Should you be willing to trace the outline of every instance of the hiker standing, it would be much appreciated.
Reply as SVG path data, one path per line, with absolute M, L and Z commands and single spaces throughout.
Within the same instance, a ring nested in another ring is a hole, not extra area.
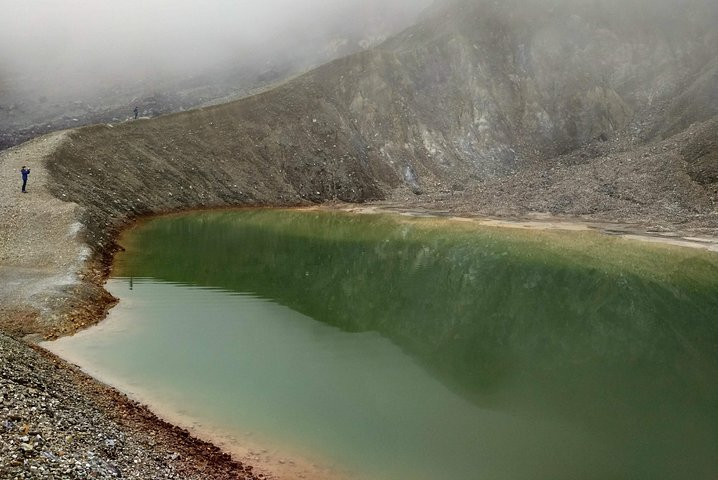
M 26 193 L 26 188 L 28 177 L 30 173 L 30 169 L 25 166 L 21 166 L 23 167 L 19 170 L 22 176 L 22 193 Z
M 138 115 L 139 111 L 137 106 L 136 106 L 133 111 L 134 113 L 134 119 L 137 119 L 138 117 Z

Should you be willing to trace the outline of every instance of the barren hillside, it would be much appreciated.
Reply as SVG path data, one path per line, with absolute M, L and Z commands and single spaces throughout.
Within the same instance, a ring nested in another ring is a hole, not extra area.
M 537 211 L 634 221 L 647 219 L 675 224 L 696 216 L 699 225 L 715 225 L 716 180 L 715 171 L 716 128 L 710 120 L 718 113 L 716 9 L 709 2 L 694 1 L 675 11 L 656 2 L 556 2 L 550 7 L 544 2 L 490 2 L 474 0 L 428 11 L 423 21 L 377 48 L 338 60 L 267 92 L 232 103 L 154 119 L 76 129 L 48 162 L 55 196 L 88 207 L 84 215 L 92 236 L 106 244 L 110 226 L 133 216 L 185 208 L 236 205 L 283 205 L 334 200 L 357 202 L 395 197 L 408 202 L 453 202 L 486 213 L 513 214 Z M 689 134 L 683 129 L 696 122 Z
M 373 49 L 339 59 L 266 92 L 231 103 L 150 119 L 90 126 L 46 137 L 0 153 L 4 174 L 0 175 L 0 224 L 5 226 L 0 246 L 0 330 L 14 336 L 67 334 L 98 320 L 112 299 L 101 288 L 119 229 L 140 216 L 187 209 L 238 206 L 282 206 L 329 202 L 381 202 L 385 205 L 477 215 L 517 216 L 544 214 L 590 220 L 631 223 L 635 229 L 718 235 L 718 10 L 713 0 L 668 1 L 664 0 L 507 0 L 458 0 L 430 8 L 419 23 Z M 27 368 L 49 379 L 50 364 L 16 343 L 4 340 L 3 359 L 8 368 L 1 378 L 19 389 L 15 373 Z M 171 454 L 163 478 L 173 478 L 176 463 L 193 470 L 185 478 L 200 478 L 205 468 L 200 445 L 184 459 Z M 0 435 L 0 454 L 16 452 L 19 435 L 8 430 Z M 20 194 L 17 170 L 22 164 L 33 167 L 28 194 Z M 81 459 L 91 447 L 101 459 L 115 465 L 101 445 L 69 447 Z M 7 464 L 11 476 L 43 458 L 27 449 L 24 463 Z M 224 476 L 224 468 L 237 468 L 224 459 L 211 478 L 242 478 L 240 471 Z M 134 416 L 133 433 L 148 423 Z M 85 401 L 67 408 L 81 416 Z M 61 427 L 42 436 L 66 437 Z M 20 398 L 18 410 L 32 404 Z

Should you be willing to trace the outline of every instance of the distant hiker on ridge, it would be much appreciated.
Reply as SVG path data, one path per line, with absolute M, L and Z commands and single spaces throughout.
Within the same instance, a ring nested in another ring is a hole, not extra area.
M 30 173 L 30 169 L 23 165 L 21 169 L 20 168 L 20 172 L 22 176 L 22 193 L 26 193 L 26 188 L 28 177 Z
M 139 111 L 137 106 L 136 106 L 133 111 L 134 111 L 134 119 L 137 119 L 138 117 L 138 115 Z

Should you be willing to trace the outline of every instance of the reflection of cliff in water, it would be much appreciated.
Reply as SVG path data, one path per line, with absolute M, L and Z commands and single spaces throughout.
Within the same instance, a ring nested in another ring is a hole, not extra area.
M 718 257 L 704 252 L 639 244 L 591 233 L 527 232 L 378 216 L 263 211 L 219 213 L 157 219 L 130 237 L 131 265 L 120 258 L 117 275 L 152 276 L 170 281 L 252 292 L 279 302 L 320 321 L 351 331 L 375 330 L 390 338 L 453 387 L 481 404 L 519 411 L 533 409 L 607 429 L 633 427 L 659 434 L 684 435 L 709 449 L 718 439 L 715 429 L 718 400 L 718 323 Z

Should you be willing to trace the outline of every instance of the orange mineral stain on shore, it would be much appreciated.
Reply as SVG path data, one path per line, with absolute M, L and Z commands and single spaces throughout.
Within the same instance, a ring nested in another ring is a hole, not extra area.
M 187 411 L 182 405 L 181 396 L 173 398 L 163 397 L 162 393 L 150 391 L 142 386 L 109 373 L 106 369 L 92 366 L 92 361 L 61 339 L 53 342 L 41 342 L 40 346 L 60 357 L 69 363 L 79 366 L 82 371 L 99 381 L 121 392 L 131 399 L 145 406 L 153 413 L 163 420 L 188 431 L 192 436 L 215 445 L 230 455 L 235 460 L 254 467 L 254 472 L 263 474 L 270 479 L 351 480 L 355 477 L 328 464 L 327 460 L 311 458 L 311 445 L 307 445 L 304 452 L 295 451 L 277 441 L 256 438 L 251 432 L 241 432 L 225 429 L 206 420 L 200 420 Z M 91 329 L 78 332 L 73 337 L 99 335 L 112 335 L 132 327 L 133 319 L 115 313 L 112 318 L 100 323 Z M 126 299 L 124 303 L 131 303 L 132 299 Z
M 201 421 L 183 409 L 181 402 L 161 398 L 161 396 L 115 376 L 100 368 L 91 368 L 92 363 L 81 354 L 61 341 L 42 342 L 40 346 L 59 356 L 68 362 L 79 366 L 86 374 L 126 395 L 131 399 L 145 406 L 153 413 L 163 420 L 188 431 L 192 436 L 215 445 L 225 452 L 230 454 L 234 460 L 253 466 L 253 472 L 264 474 L 267 479 L 353 480 L 355 477 L 337 467 L 328 465 L 327 460 L 311 458 L 311 446 L 307 445 L 307 452 L 294 451 L 285 445 L 269 440 L 256 438 L 251 432 L 243 432 L 231 431 L 205 421 Z M 99 324 L 92 329 L 79 332 L 75 336 L 98 334 L 110 334 L 128 327 L 125 319 L 113 318 L 113 321 L 106 321 Z

